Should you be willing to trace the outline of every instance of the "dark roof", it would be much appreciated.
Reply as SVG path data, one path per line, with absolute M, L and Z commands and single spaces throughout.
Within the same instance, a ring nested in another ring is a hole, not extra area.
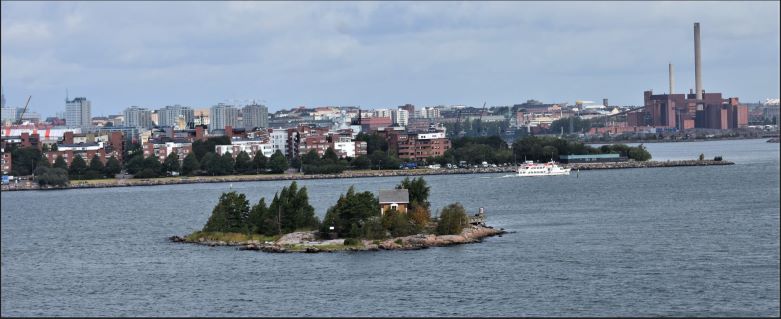
M 409 203 L 409 194 L 407 189 L 395 189 L 391 190 L 379 190 L 379 203 Z

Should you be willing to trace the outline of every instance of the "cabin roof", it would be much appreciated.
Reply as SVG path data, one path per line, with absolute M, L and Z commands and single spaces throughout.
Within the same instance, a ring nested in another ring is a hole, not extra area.
M 379 197 L 379 204 L 388 203 L 409 203 L 409 194 L 407 189 L 393 189 L 391 190 L 380 190 Z

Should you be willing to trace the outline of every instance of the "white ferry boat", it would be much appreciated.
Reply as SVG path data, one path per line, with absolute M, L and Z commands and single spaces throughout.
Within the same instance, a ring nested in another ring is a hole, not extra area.
M 565 175 L 569 175 L 571 170 L 570 168 L 562 168 L 555 162 L 551 161 L 547 163 L 535 163 L 532 161 L 525 161 L 518 169 L 518 176 L 546 176 Z

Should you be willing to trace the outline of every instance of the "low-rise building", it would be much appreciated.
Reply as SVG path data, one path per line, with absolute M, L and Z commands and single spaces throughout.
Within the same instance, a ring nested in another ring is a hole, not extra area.
M 55 162 L 58 156 L 62 156 L 66 163 L 70 166 L 73 160 L 79 155 L 88 165 L 96 154 L 104 165 L 111 155 L 106 153 L 103 142 L 99 143 L 90 143 L 68 144 L 58 144 L 56 151 L 50 151 L 43 154 L 52 166 Z
M 405 213 L 408 211 L 409 201 L 409 193 L 407 189 L 394 189 L 390 190 L 379 190 L 379 196 L 380 212 L 382 216 L 384 213 L 389 211 L 394 210 L 401 213 Z
M 400 134 L 390 134 L 389 147 L 394 148 L 400 159 L 407 159 L 415 161 L 422 160 L 432 157 L 441 156 L 451 147 L 450 140 L 446 138 L 445 132 L 412 133 L 409 132 Z
M 215 154 L 221 154 L 230 153 L 234 159 L 240 152 L 244 151 L 248 154 L 250 158 L 254 158 L 257 152 L 261 152 L 265 157 L 270 158 L 275 151 L 274 146 L 268 138 L 259 138 L 249 139 L 237 138 L 231 140 L 231 145 L 215 145 Z
M 170 141 L 160 142 L 151 141 L 143 144 L 143 156 L 146 158 L 154 155 L 162 163 L 169 154 L 176 153 L 181 164 L 186 156 L 192 152 L 192 144 L 189 140 L 183 139 L 178 139 Z

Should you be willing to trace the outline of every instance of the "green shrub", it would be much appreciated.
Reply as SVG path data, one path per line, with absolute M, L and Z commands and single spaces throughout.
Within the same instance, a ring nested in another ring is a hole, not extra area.
M 464 207 L 459 203 L 455 203 L 449 205 L 442 209 L 436 229 L 436 233 L 439 235 L 451 235 L 460 234 L 465 226 L 468 224 L 468 218 Z
M 397 239 L 393 242 L 399 245 L 402 245 L 403 243 L 404 242 L 400 239 Z

